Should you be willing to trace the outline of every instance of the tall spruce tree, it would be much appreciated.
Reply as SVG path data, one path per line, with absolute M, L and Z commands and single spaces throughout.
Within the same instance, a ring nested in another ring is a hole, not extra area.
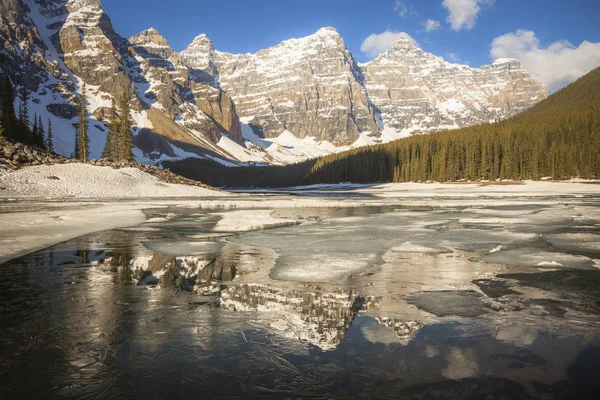
M 84 84 L 81 96 L 79 98 L 79 120 L 77 130 L 77 146 L 76 157 L 83 161 L 87 161 L 89 158 L 89 144 L 88 129 L 87 112 L 87 108 L 86 85 Z
M 45 143 L 45 133 L 42 119 L 41 115 L 39 116 L 38 117 L 38 131 L 36 136 L 35 137 L 35 145 L 41 148 L 41 149 L 45 149 L 46 148 Z
M 38 134 L 39 133 L 38 126 L 38 121 L 37 114 L 34 114 L 34 119 L 32 129 L 32 137 L 35 138 Z
M 129 104 L 130 100 L 128 93 L 124 92 L 121 101 L 121 107 L 118 141 L 118 152 L 120 161 L 133 161 L 132 144 L 132 134 L 131 130 L 132 122 L 130 114 L 130 108 Z
M 117 114 L 116 104 L 114 99 L 113 99 L 110 111 L 108 129 L 105 146 L 102 155 L 103 158 L 107 158 L 115 160 L 119 159 L 118 150 L 118 145 L 117 141 L 119 134 L 119 130 L 120 126 Z
M 75 126 L 75 138 L 74 151 L 72 154 L 72 158 L 79 159 L 80 159 L 80 157 L 79 150 L 80 152 L 79 139 L 80 135 L 79 134 L 79 125 Z
M 52 119 L 48 119 L 48 125 L 47 132 L 45 140 L 45 147 L 48 153 L 52 153 L 54 151 L 53 136 L 51 120 Z
M 21 98 L 18 128 L 17 127 L 18 140 L 24 143 L 31 144 L 35 144 L 35 134 L 34 130 L 32 126 L 35 125 L 30 122 L 29 117 L 29 93 L 27 89 L 23 87 L 20 92 Z

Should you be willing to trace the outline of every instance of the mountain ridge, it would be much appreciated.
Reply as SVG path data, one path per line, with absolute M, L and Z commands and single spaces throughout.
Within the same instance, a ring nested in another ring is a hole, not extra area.
M 184 51 L 176 52 L 156 28 L 149 28 L 128 39 L 119 36 L 98 0 L 0 0 L 3 15 L 20 12 L 13 24 L 8 19 L 0 23 L 0 43 L 5 51 L 0 56 L 0 74 L 12 76 L 17 87 L 26 86 L 32 93 L 32 112 L 50 119 L 58 129 L 57 150 L 66 156 L 72 149 L 75 100 L 85 82 L 88 89 L 92 148 L 92 156 L 98 157 L 103 145 L 107 111 L 111 101 L 126 91 L 132 98 L 136 158 L 148 163 L 193 156 L 221 160 L 226 165 L 234 165 L 240 161 L 283 164 L 355 147 L 385 142 L 404 136 L 505 118 L 533 104 L 545 95 L 540 88 L 530 84 L 529 89 L 539 94 L 523 100 L 514 108 L 510 96 L 490 97 L 485 106 L 498 101 L 509 104 L 480 115 L 471 109 L 464 115 L 456 112 L 468 99 L 446 104 L 429 93 L 397 100 L 369 88 L 381 84 L 368 73 L 374 60 L 362 66 L 358 64 L 335 28 L 325 27 L 306 37 L 290 39 L 252 54 L 233 54 L 217 50 L 208 36 L 199 34 Z M 506 83 L 506 91 L 514 81 L 509 72 L 498 78 Z M 288 132 L 300 140 L 300 147 L 288 145 Z M 415 114 L 408 109 L 420 107 L 423 112 Z M 409 45 L 408 41 L 399 41 L 396 46 Z M 529 79 L 525 73 L 516 79 Z M 401 72 L 391 70 L 388 74 L 397 75 Z M 167 118 L 159 117 L 157 113 L 164 113 Z

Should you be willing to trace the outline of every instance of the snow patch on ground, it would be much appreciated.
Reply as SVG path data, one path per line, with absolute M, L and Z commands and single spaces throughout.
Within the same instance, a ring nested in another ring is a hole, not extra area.
M 143 172 L 136 168 L 115 169 L 111 167 L 94 166 L 86 164 L 74 163 L 26 167 L 16 171 L 0 171 L 0 198 L 67 198 L 71 197 L 80 198 L 125 198 L 190 197 L 202 197 L 224 195 L 224 193 L 193 186 L 171 184 L 162 182 L 152 175 Z

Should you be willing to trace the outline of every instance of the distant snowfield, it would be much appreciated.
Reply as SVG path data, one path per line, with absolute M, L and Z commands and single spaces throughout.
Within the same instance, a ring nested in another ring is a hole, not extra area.
M 346 146 L 336 146 L 332 143 L 327 141 L 317 141 L 312 137 L 299 138 L 286 129 L 278 136 L 274 138 L 261 138 L 254 133 L 250 125 L 254 117 L 239 118 L 242 124 L 241 128 L 244 141 L 244 145 L 240 145 L 224 135 L 216 145 L 243 163 L 260 163 L 278 165 L 292 164 L 361 147 L 390 142 L 394 140 L 411 136 L 410 131 L 406 130 L 399 132 L 391 128 L 387 128 L 381 123 L 382 134 L 380 138 L 374 138 L 370 136 L 370 132 L 363 132 L 353 144 Z

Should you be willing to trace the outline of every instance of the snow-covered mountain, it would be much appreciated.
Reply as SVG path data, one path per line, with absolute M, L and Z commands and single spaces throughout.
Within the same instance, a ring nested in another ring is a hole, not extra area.
M 410 40 L 402 38 L 391 48 L 372 61 L 362 66 L 369 95 L 381 118 L 380 120 L 386 131 L 414 134 L 456 128 L 508 118 L 524 110 L 547 97 L 546 88 L 529 75 L 517 60 L 507 59 L 498 59 L 493 64 L 475 68 L 464 65 L 448 63 L 442 58 L 426 52 L 412 44 Z
M 288 40 L 254 54 L 232 54 L 218 51 L 206 35 L 200 35 L 181 53 L 176 52 L 159 32 L 151 28 L 126 40 L 117 34 L 98 0 L 0 0 L 0 77 L 9 76 L 17 89 L 24 87 L 30 91 L 30 112 L 52 120 L 57 152 L 67 155 L 73 151 L 76 116 L 75 102 L 85 83 L 87 89 L 92 157 L 99 157 L 104 146 L 107 110 L 113 101 L 128 92 L 132 99 L 135 153 L 137 160 L 150 163 L 186 157 L 210 158 L 231 166 L 244 162 L 283 164 L 324 155 L 354 147 L 389 141 L 404 136 L 507 118 L 546 98 L 546 90 L 514 60 L 503 60 L 476 69 L 449 63 L 402 40 L 391 49 L 369 63 L 359 66 L 335 29 L 325 27 L 309 37 Z

